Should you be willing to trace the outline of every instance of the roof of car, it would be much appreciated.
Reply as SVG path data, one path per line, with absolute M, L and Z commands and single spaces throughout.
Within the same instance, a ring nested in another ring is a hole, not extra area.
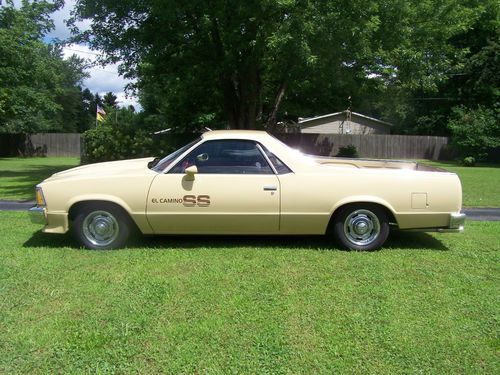
M 264 137 L 269 137 L 269 134 L 264 131 L 252 130 L 212 130 L 214 131 L 209 131 L 202 134 L 203 139 L 229 139 L 233 138 L 240 139 L 260 139 Z
M 295 172 L 300 171 L 306 171 L 310 170 L 312 164 L 310 159 L 305 157 L 301 154 L 291 149 L 282 142 L 270 134 L 264 131 L 250 130 L 215 130 L 202 133 L 202 138 L 205 140 L 230 139 L 243 139 L 252 140 L 260 143 L 267 149 L 276 155 Z

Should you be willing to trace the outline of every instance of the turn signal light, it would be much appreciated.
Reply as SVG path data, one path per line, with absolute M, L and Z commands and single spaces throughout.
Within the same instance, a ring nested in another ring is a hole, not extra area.
M 36 202 L 38 206 L 42 207 L 46 205 L 42 190 L 40 187 L 37 187 L 36 190 Z

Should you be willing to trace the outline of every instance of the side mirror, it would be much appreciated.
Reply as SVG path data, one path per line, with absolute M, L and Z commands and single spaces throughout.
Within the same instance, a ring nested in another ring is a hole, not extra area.
M 192 165 L 185 169 L 185 173 L 188 174 L 193 175 L 199 172 L 198 171 L 198 170 L 196 165 Z
M 185 169 L 185 171 L 187 179 L 192 180 L 194 180 L 194 175 L 198 173 L 198 169 L 197 169 L 196 165 L 193 165 Z

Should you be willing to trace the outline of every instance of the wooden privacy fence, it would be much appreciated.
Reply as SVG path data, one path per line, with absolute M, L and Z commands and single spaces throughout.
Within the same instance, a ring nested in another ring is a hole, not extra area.
M 27 142 L 31 141 L 31 146 L 35 152 L 35 154 L 40 154 L 44 156 L 80 156 L 81 150 L 81 135 L 77 133 L 40 133 L 31 135 L 27 141 Z
M 448 144 L 448 137 L 421 136 L 385 135 L 322 134 L 277 134 L 276 136 L 291 147 L 300 149 L 304 153 L 328 156 L 335 156 L 341 146 L 354 145 L 360 157 L 371 158 L 431 159 L 435 160 L 450 159 L 453 155 Z M 81 156 L 82 145 L 81 134 L 73 133 L 41 133 L 29 136 L 21 135 L 0 135 L 0 156 L 13 156 L 21 154 L 29 155 L 30 154 L 42 156 Z
M 0 134 L 0 157 L 25 156 L 80 156 L 81 150 L 81 135 L 77 133 L 51 133 L 27 134 L 20 133 L 14 134 L 9 133 L 7 134 Z
M 423 136 L 385 135 L 332 134 L 277 134 L 276 136 L 284 142 L 294 148 L 300 149 L 303 153 L 327 156 L 335 156 L 338 152 L 340 147 L 354 144 L 360 157 L 369 158 L 385 158 L 390 159 L 394 158 L 405 159 L 429 159 L 438 160 L 451 158 L 452 154 L 447 137 Z

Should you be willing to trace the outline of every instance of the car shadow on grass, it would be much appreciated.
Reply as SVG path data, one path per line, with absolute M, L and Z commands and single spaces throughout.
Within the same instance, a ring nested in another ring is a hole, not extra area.
M 29 239 L 23 243 L 23 247 L 28 248 L 62 248 L 66 247 L 75 248 L 79 248 L 79 244 L 70 233 L 62 234 L 52 234 L 44 233 L 40 230 L 33 233 Z
M 244 236 L 228 235 L 224 236 L 214 235 L 206 235 L 152 236 L 133 235 L 128 242 L 126 248 L 172 249 L 193 249 L 248 248 L 268 248 L 326 250 L 345 251 L 337 246 L 331 237 L 323 236 Z M 445 251 L 449 249 L 439 240 L 427 233 L 404 232 L 392 231 L 382 250 L 400 249 L 413 250 L 432 250 Z M 39 248 L 59 248 L 68 247 L 77 249 L 82 248 L 70 234 L 58 235 L 44 233 L 38 230 L 24 243 L 22 247 Z
M 406 231 L 392 230 L 388 239 L 384 245 L 384 249 L 397 249 L 420 250 L 429 250 L 448 251 L 449 249 L 439 238 L 439 236 L 435 237 L 429 233 L 423 232 L 410 232 Z

